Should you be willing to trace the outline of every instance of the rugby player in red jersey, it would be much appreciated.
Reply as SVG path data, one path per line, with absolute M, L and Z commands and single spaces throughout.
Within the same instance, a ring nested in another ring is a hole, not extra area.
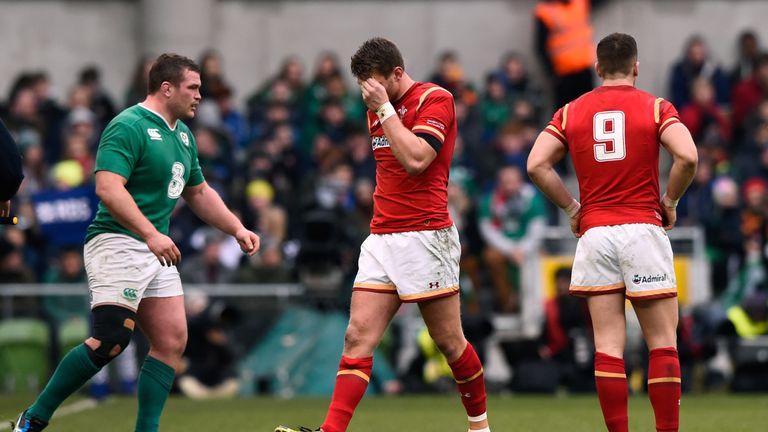
M 384 38 L 374 38 L 365 42 L 351 58 L 351 69 L 361 88 L 363 99 L 369 109 L 368 125 L 377 166 L 371 234 L 362 244 L 359 260 L 359 270 L 354 282 L 349 323 L 345 337 L 344 347 L 330 407 L 320 430 L 324 432 L 344 432 L 370 381 L 374 350 L 402 302 L 416 302 L 431 336 L 448 360 L 468 416 L 470 431 L 489 432 L 483 369 L 477 354 L 464 337 L 460 321 L 459 276 L 460 249 L 458 232 L 447 211 L 447 182 L 457 131 L 453 95 L 435 84 L 415 82 L 405 71 L 402 55 L 394 43 Z M 279 426 L 275 432 L 292 432 L 290 428 Z
M 612 432 L 626 432 L 628 428 L 627 405 L 627 383 L 623 357 L 626 336 L 625 299 L 630 300 L 640 322 L 649 351 L 648 392 L 655 414 L 657 431 L 677 431 L 679 426 L 680 369 L 676 345 L 676 330 L 678 322 L 677 292 L 671 245 L 665 231 L 673 228 L 676 220 L 676 205 L 693 178 L 697 164 L 697 150 L 689 132 L 680 122 L 676 110 L 669 102 L 634 88 L 638 70 L 636 41 L 630 35 L 613 33 L 598 43 L 596 69 L 603 85 L 560 108 L 537 139 L 528 159 L 528 173 L 535 184 L 556 204 L 568 214 L 572 230 L 579 239 L 574 260 L 570 290 L 572 294 L 585 297 L 592 317 L 596 350 L 595 376 L 600 403 L 608 430 Z M 571 154 L 579 186 L 580 203 L 571 196 L 553 167 L 567 152 Z M 661 145 L 671 154 L 673 161 L 665 193 L 660 196 L 659 177 L 659 153 Z

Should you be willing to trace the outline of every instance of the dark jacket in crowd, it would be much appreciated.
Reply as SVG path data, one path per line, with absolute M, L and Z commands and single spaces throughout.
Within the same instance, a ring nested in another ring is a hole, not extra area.
M 24 177 L 22 172 L 21 155 L 15 142 L 5 124 L 0 119 L 0 201 L 6 201 L 11 199 L 16 193 Z

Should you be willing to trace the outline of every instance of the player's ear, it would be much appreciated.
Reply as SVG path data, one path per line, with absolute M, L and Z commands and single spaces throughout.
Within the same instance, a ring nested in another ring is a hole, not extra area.
M 640 62 L 638 61 L 636 61 L 633 66 L 633 76 L 636 77 L 639 75 L 639 66 Z
M 596 73 L 598 77 L 602 79 L 604 78 L 603 75 L 602 69 L 597 61 L 596 63 L 595 61 L 594 68 Z
M 403 78 L 402 77 L 404 73 L 404 69 L 402 67 L 398 66 L 393 70 L 393 73 L 397 81 L 398 81 Z
M 166 81 L 164 81 L 161 85 L 160 90 L 163 95 L 167 97 L 171 97 L 171 88 L 173 87 L 170 82 Z

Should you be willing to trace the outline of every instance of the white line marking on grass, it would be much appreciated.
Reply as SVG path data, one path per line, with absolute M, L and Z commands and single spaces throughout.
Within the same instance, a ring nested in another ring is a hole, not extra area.
M 64 406 L 56 411 L 53 417 L 57 418 L 89 410 L 96 407 L 100 404 L 92 399 L 84 399 Z M 16 418 L 3 420 L 0 423 L 0 431 L 11 430 L 11 422 L 15 422 Z

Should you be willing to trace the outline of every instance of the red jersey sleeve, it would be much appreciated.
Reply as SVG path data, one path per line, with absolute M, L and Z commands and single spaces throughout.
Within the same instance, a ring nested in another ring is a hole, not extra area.
M 658 136 L 660 136 L 666 128 L 675 123 L 680 123 L 679 115 L 673 104 L 661 98 L 656 98 L 654 106 L 654 111 L 655 121 L 658 127 Z
M 562 142 L 567 148 L 567 141 L 565 133 L 565 128 L 567 119 L 567 115 L 568 103 L 555 113 L 552 119 L 543 131 L 546 132 L 553 136 Z
M 452 94 L 443 88 L 437 87 L 433 87 L 422 93 L 417 110 L 417 116 L 411 129 L 413 133 L 418 134 L 424 133 L 432 136 L 439 140 L 442 145 L 445 140 L 446 134 L 455 118 L 454 109 L 454 102 Z

